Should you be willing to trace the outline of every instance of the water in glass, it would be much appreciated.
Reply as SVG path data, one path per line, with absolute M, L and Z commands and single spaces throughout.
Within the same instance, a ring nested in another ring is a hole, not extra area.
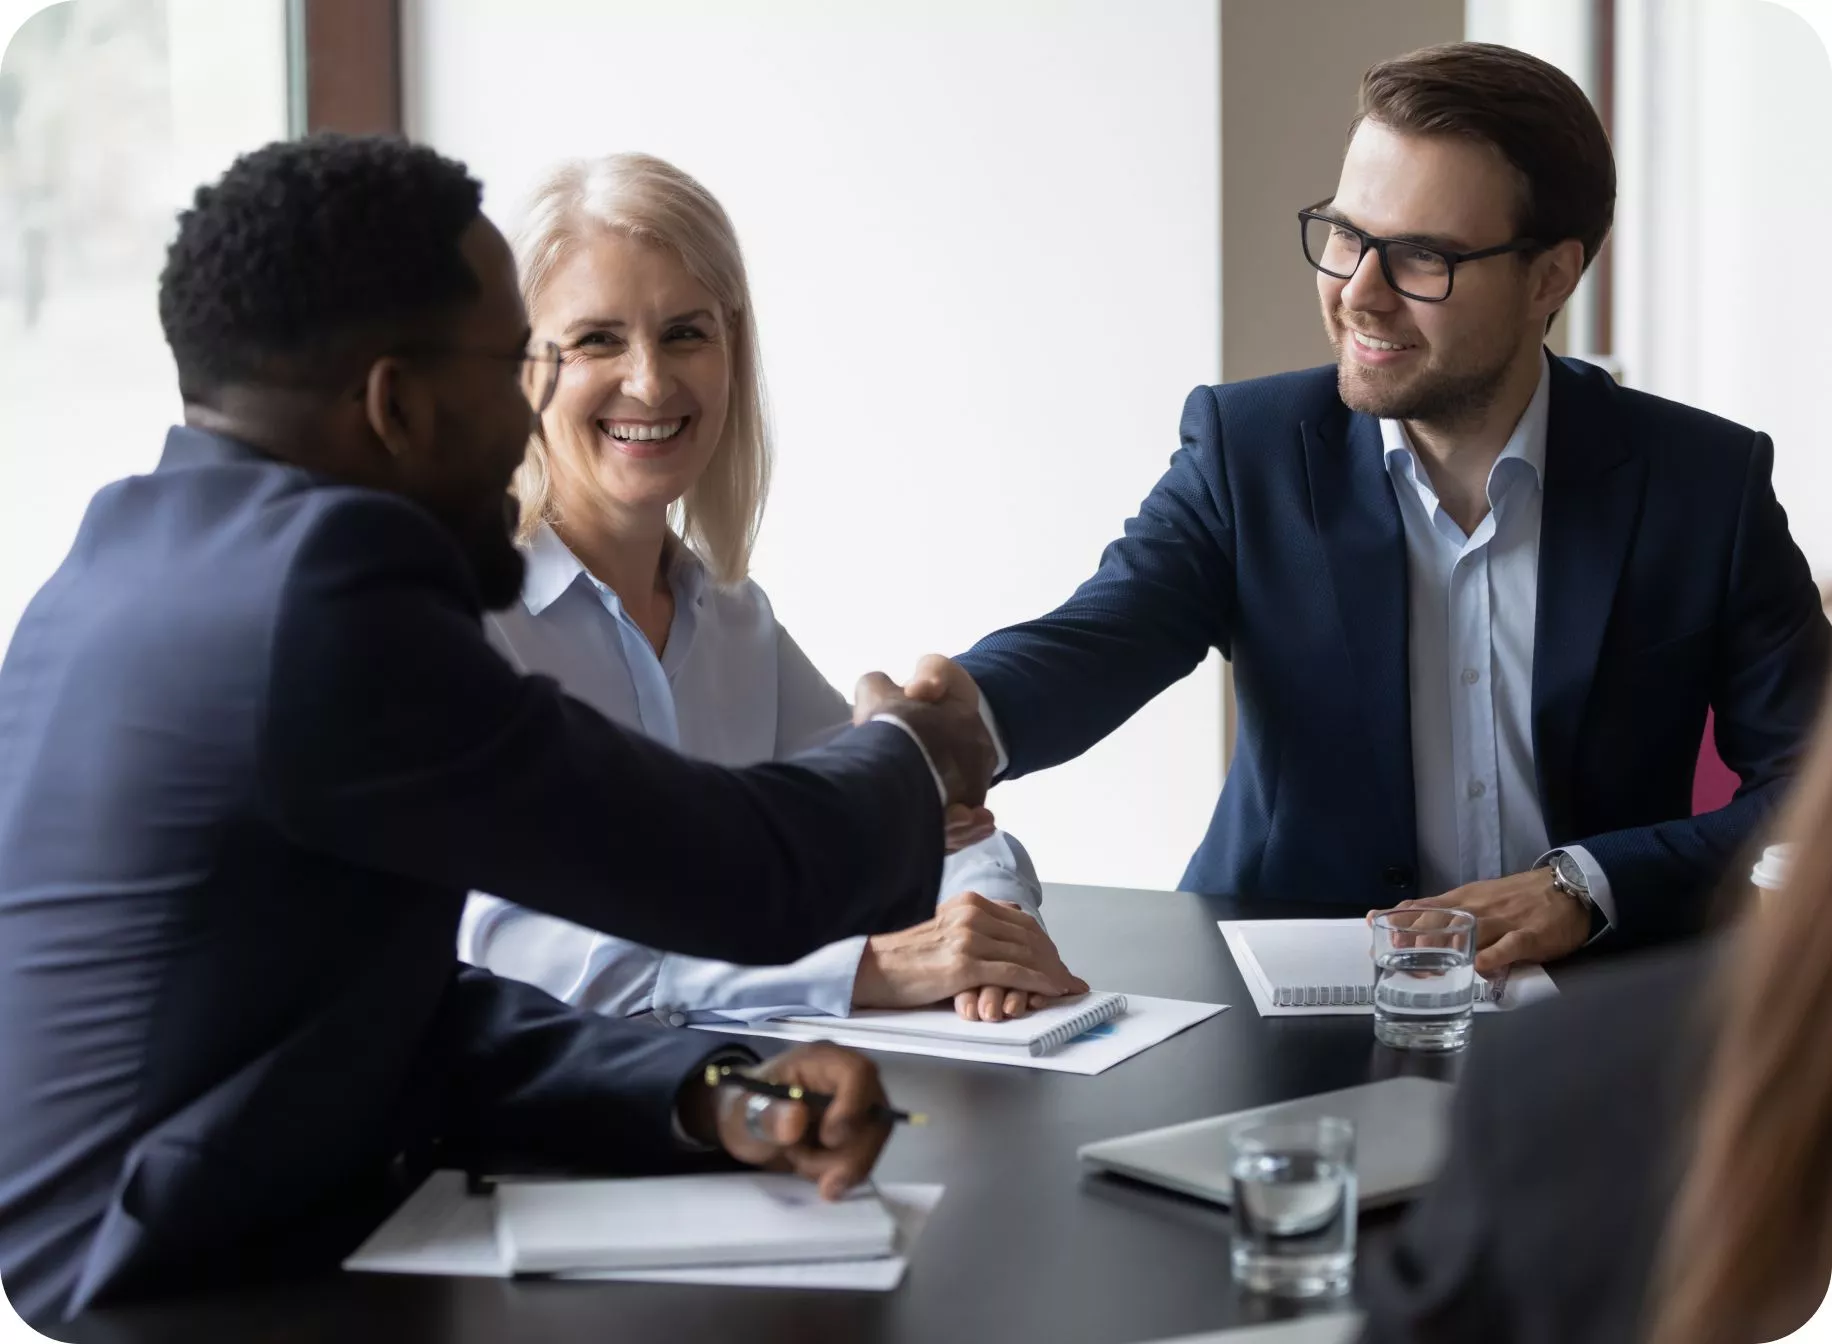
M 1467 1043 L 1475 997 L 1475 920 L 1465 912 L 1432 912 L 1433 925 L 1426 931 L 1407 921 L 1418 918 L 1416 912 L 1390 912 L 1377 918 L 1374 933 L 1374 1002 L 1376 1039 L 1389 1046 L 1418 1051 L 1457 1050 Z
M 1333 1119 L 1240 1129 L 1230 1136 L 1233 1149 L 1231 1168 L 1234 1221 L 1231 1270 L 1236 1281 L 1251 1290 L 1289 1297 L 1313 1297 L 1346 1292 L 1351 1281 L 1355 1254 L 1357 1191 L 1351 1122 Z

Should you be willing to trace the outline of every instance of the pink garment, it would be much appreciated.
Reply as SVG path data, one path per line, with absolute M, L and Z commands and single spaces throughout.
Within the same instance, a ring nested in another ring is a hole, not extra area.
M 1709 711 L 1695 774 L 1692 803 L 1694 815 L 1714 810 L 1729 803 L 1740 782 L 1739 777 L 1723 762 L 1716 749 L 1714 733 L 1714 717 Z

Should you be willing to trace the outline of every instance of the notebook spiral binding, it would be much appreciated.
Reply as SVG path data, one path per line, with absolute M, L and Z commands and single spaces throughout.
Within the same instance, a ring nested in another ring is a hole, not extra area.
M 1029 1052 L 1034 1058 L 1049 1054 L 1087 1031 L 1120 1015 L 1126 1010 L 1126 997 L 1119 994 L 1105 994 L 1096 999 L 1081 1011 L 1031 1042 Z
M 1293 987 L 1276 987 L 1273 994 L 1273 1004 L 1278 1007 L 1319 1007 L 1368 1006 L 1374 1003 L 1372 983 L 1346 985 Z M 1448 993 L 1434 994 L 1428 991 L 1413 991 L 1408 996 L 1408 1006 L 1413 1008 L 1452 1007 L 1457 996 Z M 1491 983 L 1479 977 L 1475 980 L 1473 1000 L 1484 1003 L 1495 996 Z

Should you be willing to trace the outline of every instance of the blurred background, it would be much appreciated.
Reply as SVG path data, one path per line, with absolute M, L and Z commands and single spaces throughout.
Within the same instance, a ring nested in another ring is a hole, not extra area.
M 1821 273 L 1796 264 L 1794 242 L 1832 218 L 1830 0 L 699 0 L 65 0 L 25 12 L 0 61 L 0 645 L 65 550 L 93 490 L 151 465 L 179 408 L 155 310 L 156 277 L 176 210 L 239 152 L 308 128 L 402 131 L 466 162 L 486 184 L 486 211 L 509 228 L 535 178 L 563 157 L 645 149 L 699 176 L 733 216 L 752 272 L 779 467 L 755 569 L 780 617 L 827 676 L 844 687 L 872 667 L 902 675 L 923 651 L 957 652 L 991 628 L 1047 610 L 1086 575 L 1175 451 L 1180 404 L 1191 387 L 1328 360 L 1293 213 L 1331 191 L 1360 72 L 1374 60 L 1464 36 L 1521 46 L 1561 65 L 1590 93 L 1614 135 L 1623 189 L 1614 239 L 1552 337 L 1555 349 L 1600 361 L 1630 384 L 1708 408 L 1775 435 L 1778 491 L 1815 571 L 1832 574 L 1832 462 L 1820 423 L 1832 334 L 1816 310 Z M 1224 667 L 1214 658 L 1081 761 L 998 790 L 993 805 L 1051 880 L 1170 888 L 1201 835 L 1226 767 L 1232 718 Z

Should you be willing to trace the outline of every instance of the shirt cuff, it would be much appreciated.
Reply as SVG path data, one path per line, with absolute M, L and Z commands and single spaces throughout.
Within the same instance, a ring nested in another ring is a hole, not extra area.
M 1605 919 L 1608 929 L 1599 931 L 1597 938 L 1617 924 L 1617 913 L 1608 876 L 1591 853 L 1584 846 L 1570 845 L 1549 850 L 1538 862 L 1537 866 L 1549 863 L 1560 853 L 1569 855 L 1578 865 L 1585 878 L 1589 896 Z
M 983 693 L 979 696 L 978 708 L 981 720 L 988 733 L 995 751 L 995 767 L 993 777 L 995 781 L 1004 775 L 1009 767 L 1010 760 L 988 700 Z
M 789 965 L 752 967 L 669 954 L 659 958 L 651 1004 L 656 1018 L 670 1026 L 706 1023 L 756 1023 L 780 1017 L 819 1014 L 845 1018 L 850 1012 L 860 962 L 868 940 L 863 934 L 829 944 Z
M 870 722 L 881 722 L 893 724 L 910 738 L 919 749 L 935 783 L 942 806 L 946 808 L 948 804 L 948 791 L 926 747 L 913 729 L 897 716 L 885 712 L 873 716 Z
M 688 1085 L 705 1085 L 699 1078 L 706 1068 L 724 1065 L 747 1066 L 758 1063 L 758 1057 L 751 1051 L 738 1047 L 730 1047 L 715 1051 L 697 1065 L 694 1079 Z M 704 1153 L 720 1151 L 720 1145 L 703 1143 L 693 1138 L 686 1130 L 677 1107 L 671 1117 L 673 1135 L 677 1143 L 685 1152 Z
M 970 889 L 989 900 L 1008 902 L 1017 906 L 1042 926 L 1041 887 L 1027 853 L 1004 831 L 996 831 L 991 837 L 945 857 L 938 904 Z
M 468 895 L 458 931 L 458 957 L 469 964 L 488 968 L 488 947 L 503 923 L 518 912 L 516 906 L 495 896 L 479 892 L 472 892 Z

